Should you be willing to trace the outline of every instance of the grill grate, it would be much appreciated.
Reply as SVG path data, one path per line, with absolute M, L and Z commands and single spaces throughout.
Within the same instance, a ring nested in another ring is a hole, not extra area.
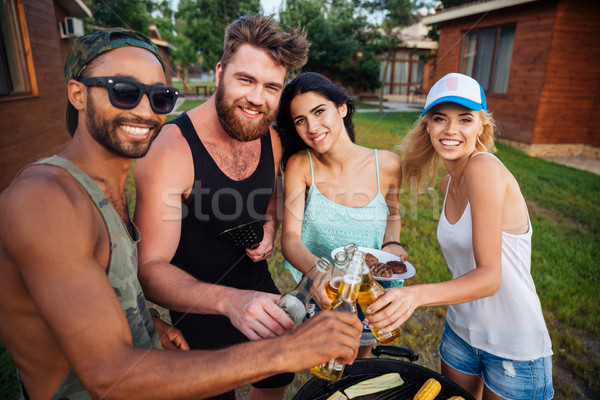
M 423 384 L 415 381 L 405 381 L 402 386 L 382 392 L 356 398 L 358 400 L 412 400 L 414 396 Z M 315 394 L 314 400 L 325 400 L 337 390 L 344 389 L 363 380 L 375 377 L 377 375 L 370 374 L 366 375 L 354 376 L 353 383 L 344 384 L 343 386 L 330 384 L 323 388 L 320 392 Z M 441 392 L 435 399 L 445 399 L 457 393 L 451 394 Z

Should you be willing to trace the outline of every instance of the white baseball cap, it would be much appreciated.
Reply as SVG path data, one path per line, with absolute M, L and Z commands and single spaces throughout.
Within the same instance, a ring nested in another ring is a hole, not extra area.
M 427 95 L 425 107 L 421 116 L 424 116 L 430 109 L 438 104 L 446 102 L 451 102 L 459 104 L 475 111 L 483 110 L 487 109 L 485 94 L 482 88 L 476 80 L 466 75 L 455 73 L 449 73 L 435 83 Z

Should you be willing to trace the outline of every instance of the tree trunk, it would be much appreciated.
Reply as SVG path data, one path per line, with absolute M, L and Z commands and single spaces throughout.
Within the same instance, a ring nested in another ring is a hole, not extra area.
M 393 49 L 389 51 L 388 52 L 388 56 L 385 61 L 383 75 L 382 83 L 380 88 L 379 99 L 379 113 L 382 114 L 383 112 L 383 100 L 385 84 L 385 81 L 390 63 L 390 60 L 393 55 Z

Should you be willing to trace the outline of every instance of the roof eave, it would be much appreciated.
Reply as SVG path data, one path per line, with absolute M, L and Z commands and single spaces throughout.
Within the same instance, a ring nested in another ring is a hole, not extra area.
M 467 4 L 450 8 L 439 12 L 435 14 L 423 17 L 422 22 L 427 25 L 438 23 L 487 12 L 518 5 L 538 1 L 540 0 L 504 0 L 500 1 L 494 0 L 488 0 L 490 1 L 478 2 L 471 4 Z
M 85 1 L 81 0 L 56 0 L 59 4 L 67 10 L 72 16 L 82 18 L 88 17 L 92 17 L 92 12 L 90 7 Z

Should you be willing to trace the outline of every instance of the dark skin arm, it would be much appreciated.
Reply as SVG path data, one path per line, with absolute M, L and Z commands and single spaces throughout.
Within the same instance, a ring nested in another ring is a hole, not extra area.
M 132 338 L 124 311 L 106 275 L 106 266 L 98 260 L 107 260 L 106 231 L 96 210 L 80 189 L 46 182 L 18 185 L 0 200 L 0 239 L 8 257 L 1 260 L 16 265 L 27 288 L 29 298 L 22 301 L 33 301 L 38 314 L 25 318 L 42 320 L 55 343 L 56 349 L 39 348 L 41 353 L 60 354 L 59 360 L 45 360 L 50 364 L 55 363 L 62 369 L 50 376 L 51 384 L 45 384 L 44 393 L 37 392 L 32 398 L 50 398 L 65 372 L 71 366 L 94 398 L 118 398 L 171 399 L 208 397 L 284 371 L 299 371 L 337 357 L 350 363 L 356 355 L 360 325 L 355 315 L 339 313 L 326 314 L 282 337 L 241 344 L 228 349 L 210 352 L 200 351 L 174 352 L 132 348 Z M 34 366 L 26 364 L 25 386 L 32 388 L 38 387 L 35 377 L 53 372 L 36 371 Z M 19 333 L 6 330 L 7 342 L 17 343 Z M 14 321 L 19 326 L 25 326 L 21 321 Z M 323 337 L 332 338 L 324 342 Z M 16 353 L 15 359 L 22 360 Z

